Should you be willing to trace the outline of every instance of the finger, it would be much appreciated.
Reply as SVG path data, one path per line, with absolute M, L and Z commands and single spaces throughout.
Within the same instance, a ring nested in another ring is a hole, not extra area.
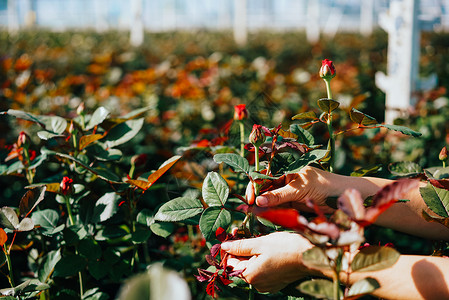
M 298 189 L 293 187 L 289 184 L 285 186 L 271 191 L 263 193 L 265 194 L 259 195 L 256 199 L 256 205 L 263 207 L 268 207 L 277 206 L 284 203 L 301 200 Z
M 254 186 L 252 182 L 249 182 L 248 186 L 247 184 L 246 193 L 245 191 L 246 198 L 248 202 L 248 205 L 250 205 L 254 204 L 255 199 L 255 195 Z
M 251 256 L 260 254 L 258 250 L 259 242 L 257 238 L 253 238 L 255 239 L 244 239 L 227 242 L 222 243 L 221 245 L 221 249 L 226 252 L 233 255 L 238 256 Z

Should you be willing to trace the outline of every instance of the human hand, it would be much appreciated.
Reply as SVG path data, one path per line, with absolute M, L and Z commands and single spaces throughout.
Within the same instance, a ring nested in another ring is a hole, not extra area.
M 226 242 L 221 245 L 221 249 L 227 252 L 231 255 L 227 261 L 227 265 L 232 267 L 236 270 L 244 270 L 242 274 L 245 281 L 254 286 L 259 292 L 277 292 L 289 284 L 308 275 L 312 275 L 313 271 L 306 268 L 302 263 L 301 257 L 303 252 L 314 246 L 306 239 L 298 234 L 285 232 L 277 232 L 265 236 Z
M 283 205 L 287 204 L 292 207 L 302 210 L 310 210 L 305 203 L 306 199 L 311 199 L 319 206 L 323 207 L 323 212 L 328 213 L 334 211 L 326 205 L 326 199 L 331 196 L 338 196 L 340 191 L 339 184 L 342 176 L 330 173 L 313 167 L 308 166 L 303 168 L 300 172 L 283 175 L 278 179 L 273 182 L 274 189 L 263 193 L 255 198 L 254 188 L 253 184 L 249 183 L 246 190 L 246 197 L 250 205 L 255 203 L 259 206 L 264 207 L 270 207 Z

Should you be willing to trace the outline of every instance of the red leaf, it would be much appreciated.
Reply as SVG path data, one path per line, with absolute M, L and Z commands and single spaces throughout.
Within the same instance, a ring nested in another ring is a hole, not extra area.
M 273 223 L 281 226 L 287 228 L 295 229 L 300 230 L 304 230 L 305 226 L 299 222 L 298 217 L 299 219 L 300 215 L 297 210 L 293 209 L 275 209 L 271 210 L 264 211 L 258 214 L 258 216 L 267 220 Z
M 7 235 L 5 231 L 1 228 L 0 229 L 0 246 L 3 247 L 3 246 L 7 240 Z
M 429 179 L 429 182 L 435 187 L 442 189 L 449 190 L 449 180 L 447 179 L 443 179 L 439 180 L 435 179 Z
M 222 227 L 218 227 L 220 228 L 217 228 L 216 233 L 216 238 L 221 242 L 225 241 L 227 237 L 227 234 L 226 229 L 225 231 Z
M 216 244 L 211 247 L 211 251 L 210 251 L 212 256 L 215 257 L 217 256 L 221 248 L 221 244 Z

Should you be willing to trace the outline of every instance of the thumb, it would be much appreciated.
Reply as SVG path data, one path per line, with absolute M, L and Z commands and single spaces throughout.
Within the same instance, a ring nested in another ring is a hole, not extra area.
M 268 207 L 277 206 L 281 204 L 301 200 L 298 189 L 293 187 L 290 185 L 286 185 L 286 186 L 270 191 L 263 193 L 265 194 L 259 195 L 256 199 L 256 205 L 263 207 Z
M 222 243 L 221 245 L 221 249 L 226 252 L 235 256 L 251 256 L 255 255 L 260 254 L 258 250 L 258 242 L 254 239 L 242 239 L 240 240 L 230 241 Z

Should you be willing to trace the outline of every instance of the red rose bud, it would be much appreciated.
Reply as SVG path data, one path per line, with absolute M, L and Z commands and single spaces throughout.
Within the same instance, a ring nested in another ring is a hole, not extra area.
M 249 136 L 249 141 L 256 147 L 258 147 L 264 143 L 266 138 L 265 139 L 265 134 L 262 125 L 254 124 L 253 127 L 252 131 Z
M 319 72 L 319 76 L 324 79 L 332 79 L 336 74 L 336 70 L 333 64 L 333 62 L 327 59 L 325 59 L 322 61 L 322 65 Z
M 234 120 L 237 121 L 241 121 L 248 118 L 248 112 L 245 104 L 241 104 L 234 106 Z
M 28 144 L 29 139 L 27 135 L 24 131 L 21 131 L 18 137 L 17 142 L 17 146 L 20 147 L 27 146 Z
M 85 105 L 84 102 L 81 102 L 76 111 L 78 115 L 84 114 Z
M 73 189 L 73 180 L 70 178 L 66 176 L 64 176 L 62 181 L 60 185 L 60 192 L 64 195 L 68 195 L 72 193 Z
M 136 166 L 140 166 L 145 164 L 147 160 L 148 157 L 147 154 L 141 154 L 139 155 L 134 155 L 131 159 L 131 164 L 135 165 Z
M 448 150 L 446 146 L 444 146 L 441 150 L 439 154 L 439 160 L 442 161 L 447 159 L 448 155 Z
M 73 133 L 75 129 L 73 121 L 71 121 L 68 131 L 71 135 Z

